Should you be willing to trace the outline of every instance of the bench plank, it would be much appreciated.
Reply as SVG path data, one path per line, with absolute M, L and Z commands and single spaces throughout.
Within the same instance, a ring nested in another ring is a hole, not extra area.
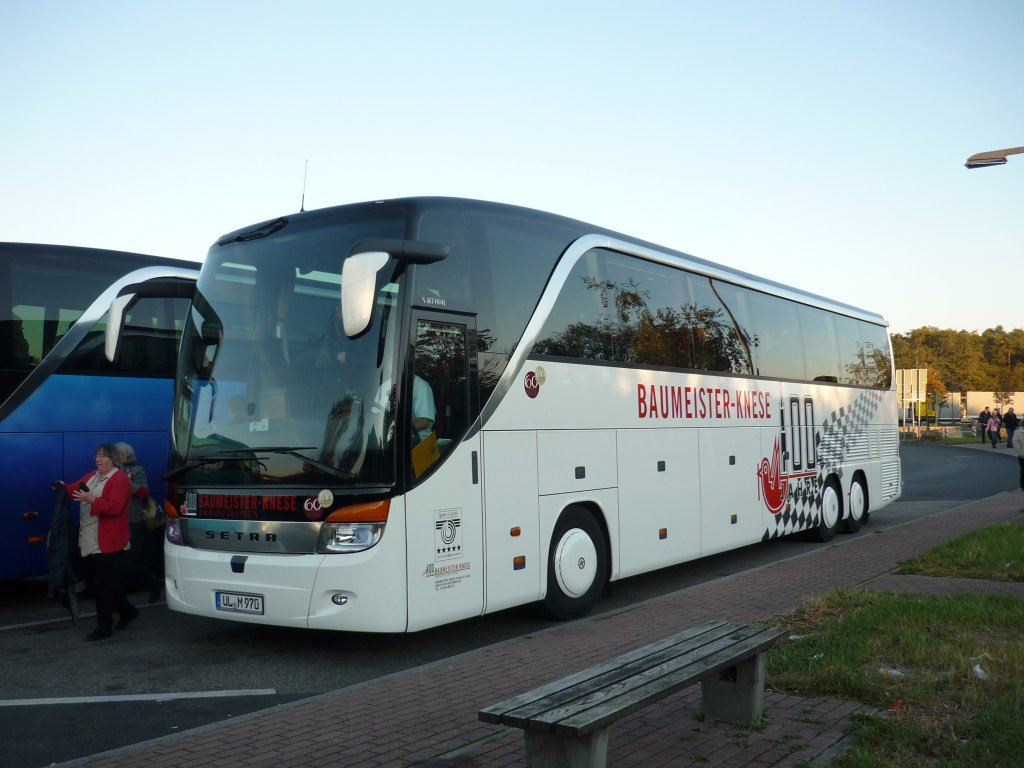
M 701 682 L 706 715 L 711 719 L 735 723 L 755 723 L 763 712 L 765 653 L 784 632 L 778 628 L 711 621 L 496 704 L 478 712 L 481 721 L 524 728 L 528 765 L 538 768 L 605 768 L 609 728 L 616 720 L 694 683 Z
M 545 710 L 544 701 L 561 701 L 557 694 L 565 691 L 567 701 L 574 696 L 573 687 L 590 681 L 598 685 L 601 677 L 614 672 L 635 661 L 642 661 L 655 654 L 711 632 L 716 639 L 735 627 L 722 621 L 709 621 L 649 645 L 516 696 L 481 710 L 478 717 L 481 721 L 496 724 L 515 724 L 504 718 L 517 711 L 518 719 L 531 716 L 529 706 L 542 702 L 537 711 Z
M 689 671 L 707 657 L 730 651 L 738 642 L 733 631 L 718 637 L 716 632 L 700 637 L 698 646 L 692 643 L 677 645 L 645 658 L 615 669 L 588 684 L 579 685 L 557 697 L 550 697 L 543 702 L 544 706 L 533 711 L 526 717 L 519 711 L 513 711 L 506 716 L 506 722 L 517 724 L 514 720 L 522 721 L 524 726 L 546 730 L 553 728 L 554 724 L 579 712 L 635 689 L 649 685 L 679 669 L 694 680 L 702 673 L 698 667 L 697 674 L 689 675 Z
M 754 657 L 770 648 L 784 630 L 766 629 L 763 633 L 693 661 L 681 661 L 682 666 L 666 665 L 666 674 L 638 678 L 603 697 L 590 697 L 580 701 L 560 716 L 553 710 L 533 720 L 530 726 L 535 727 L 541 723 L 551 725 L 557 733 L 564 735 L 581 736 L 606 727 L 621 718 L 653 702 L 666 697 L 701 680 L 736 665 L 739 660 Z
M 776 628 L 735 625 L 723 622 L 708 622 L 699 626 L 518 696 L 480 711 L 479 717 L 482 721 L 565 735 L 581 736 L 602 728 L 649 702 L 666 696 L 703 678 L 736 665 L 738 661 L 758 654 L 769 648 L 783 632 Z
M 711 643 L 722 642 L 735 627 L 721 622 L 716 622 L 696 628 L 704 631 L 681 633 L 615 658 L 596 666 L 525 693 L 491 708 L 500 714 L 499 723 L 529 728 L 536 717 L 556 707 L 571 704 L 579 699 L 677 657 L 687 648 L 701 649 Z

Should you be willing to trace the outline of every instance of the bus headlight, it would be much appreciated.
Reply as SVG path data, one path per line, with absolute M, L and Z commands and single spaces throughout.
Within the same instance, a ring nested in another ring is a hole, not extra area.
M 355 552 L 367 549 L 375 545 L 381 538 L 385 525 L 381 523 L 335 522 L 327 522 L 322 525 L 317 548 L 317 552 L 326 554 Z

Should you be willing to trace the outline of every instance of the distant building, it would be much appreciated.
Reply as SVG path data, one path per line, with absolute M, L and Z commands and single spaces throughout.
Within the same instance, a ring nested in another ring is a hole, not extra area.
M 1001 404 L 997 402 L 993 391 L 972 391 L 966 393 L 966 419 L 975 420 L 980 412 L 987 406 L 991 409 L 1005 412 L 1008 407 L 1013 406 L 1018 415 L 1024 405 L 1024 392 L 1019 391 L 1010 393 L 1011 397 L 1008 402 Z

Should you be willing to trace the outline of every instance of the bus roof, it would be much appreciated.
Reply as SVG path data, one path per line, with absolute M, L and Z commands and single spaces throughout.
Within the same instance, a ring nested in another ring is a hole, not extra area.
M 508 204 L 473 199 L 437 196 L 419 196 L 361 202 L 299 212 L 245 227 L 225 234 L 216 241 L 215 246 L 274 225 L 305 221 L 342 214 L 350 214 L 363 210 L 368 212 L 383 207 L 404 209 L 412 218 L 427 211 L 445 210 L 513 215 L 542 223 L 546 222 L 575 232 L 579 238 L 586 235 L 601 235 L 652 251 L 674 257 L 692 269 L 727 281 L 731 279 L 746 286 L 775 294 L 783 294 L 793 299 L 885 326 L 889 324 L 880 314 L 776 281 L 602 227 L 544 211 Z
M 107 249 L 78 246 L 35 243 L 11 242 L 0 242 L 0 257 L 17 254 L 41 258 L 63 258 L 75 256 L 88 256 L 119 260 L 135 264 L 142 263 L 153 266 L 179 266 L 189 264 L 198 267 L 199 262 L 180 259 Z

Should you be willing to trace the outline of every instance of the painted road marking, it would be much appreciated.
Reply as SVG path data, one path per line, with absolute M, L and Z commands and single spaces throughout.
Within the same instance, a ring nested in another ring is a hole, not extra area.
M 235 690 L 165 693 L 126 695 L 73 697 L 0 700 L 0 707 L 51 705 L 67 705 L 101 703 L 115 703 L 139 701 L 153 701 L 158 702 L 174 700 L 210 698 L 276 695 L 276 689 L 245 689 Z

